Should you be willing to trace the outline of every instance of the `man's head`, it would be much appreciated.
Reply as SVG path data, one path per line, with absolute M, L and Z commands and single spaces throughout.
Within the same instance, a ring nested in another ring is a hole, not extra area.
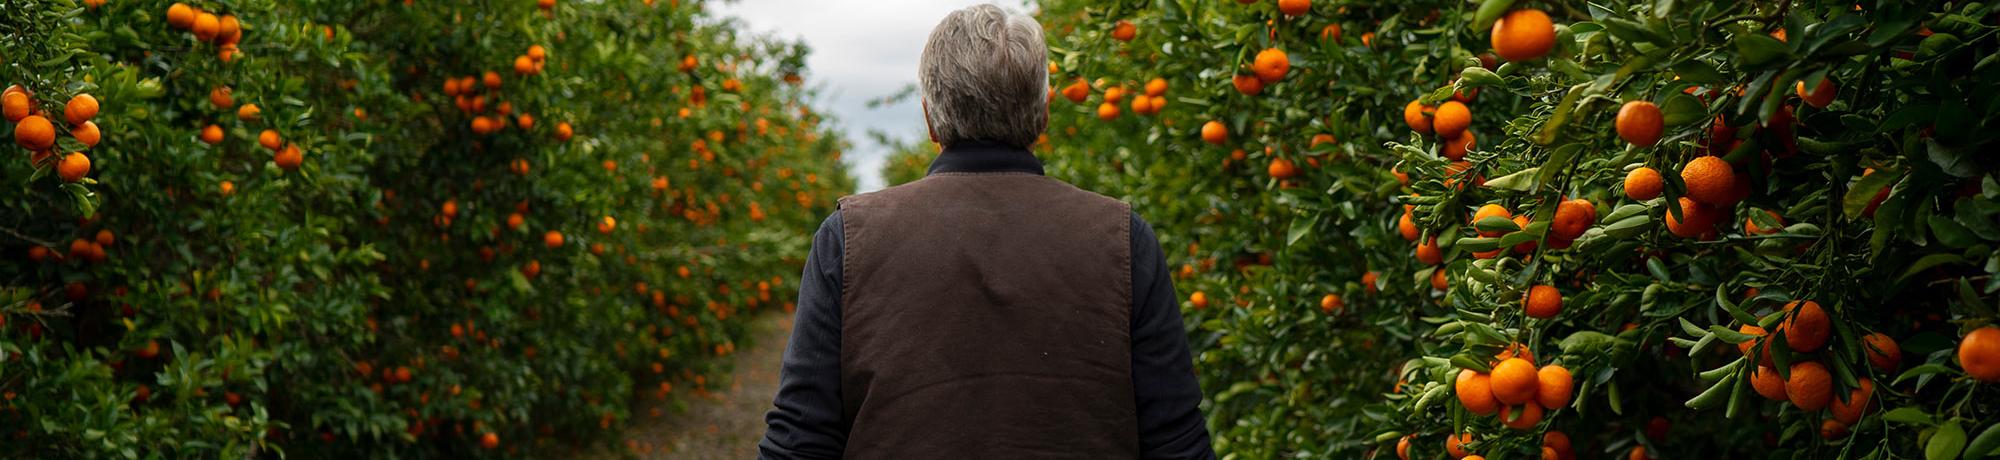
M 951 13 L 939 23 L 930 35 L 919 64 L 919 79 L 927 117 L 934 140 L 945 145 L 976 140 L 997 142 L 1023 148 L 1032 145 L 1046 128 L 1048 83 L 1046 50 L 1040 25 L 1025 15 L 1013 14 L 993 5 L 978 5 Z

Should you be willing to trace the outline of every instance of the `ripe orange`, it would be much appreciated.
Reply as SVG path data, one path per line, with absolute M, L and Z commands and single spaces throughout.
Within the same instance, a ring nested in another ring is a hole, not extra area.
M 87 121 L 71 129 L 72 136 L 87 147 L 94 147 L 101 141 L 101 134 L 95 122 Z
M 1885 334 L 1877 332 L 1863 336 L 1864 346 L 1867 358 L 1871 365 L 1882 371 L 1889 372 L 1896 371 L 1899 367 L 1901 354 L 1899 345 L 1894 339 Z
M 1400 438 L 1396 446 L 1396 452 L 1399 460 L 1410 460 L 1409 453 L 1409 449 L 1413 435 L 1406 435 Z
M 1331 314 L 1343 307 L 1344 303 L 1338 295 L 1334 294 L 1326 294 L 1321 300 L 1319 305 L 1323 313 Z
M 597 226 L 598 231 L 603 234 L 610 234 L 615 230 L 617 223 L 615 219 L 611 216 L 603 216 Z
M 1120 20 L 1115 24 L 1111 35 L 1113 39 L 1123 42 L 1128 42 L 1132 40 L 1136 37 L 1136 27 L 1128 21 L 1124 20 Z
M 1111 102 L 1104 102 L 1099 105 L 1097 109 L 1097 116 L 1100 120 L 1107 121 L 1116 119 L 1120 114 L 1120 110 L 1117 105 Z
M 1103 98 L 1107 103 L 1117 103 L 1122 101 L 1126 92 L 1122 86 L 1111 86 L 1104 89 Z
M 1447 139 L 1459 137 L 1469 126 L 1471 122 L 1471 115 L 1468 107 L 1464 104 L 1455 100 L 1445 102 L 1436 109 L 1433 126 L 1437 135 Z
M 1762 210 L 1781 225 L 1771 228 L 1762 228 L 1755 223 L 1755 219 L 1746 217 L 1744 223 L 1745 233 L 1752 235 L 1764 235 L 1775 234 L 1782 230 L 1783 218 L 1778 213 L 1768 210 Z
M 204 42 L 213 41 L 220 31 L 220 22 L 219 17 L 211 13 L 203 12 L 197 12 L 191 30 L 197 39 Z
M 1731 165 L 1719 157 L 1711 156 L 1701 156 L 1689 161 L 1682 169 L 1681 176 L 1687 188 L 1688 196 L 1703 204 L 1721 206 L 1732 202 L 1736 179 L 1736 175 Z
M 1379 278 L 1379 274 L 1374 271 L 1369 271 L 1364 274 L 1361 279 L 1361 282 L 1364 286 L 1364 291 L 1371 294 L 1377 292 L 1377 282 Z
M 494 449 L 499 447 L 500 440 L 496 433 L 487 432 L 481 435 L 480 442 L 481 447 L 487 449 Z
M 493 90 L 501 88 L 503 83 L 500 75 L 494 71 L 485 71 L 482 76 L 482 83 L 486 89 Z
M 1432 133 L 1433 129 L 1432 116 L 1436 108 L 1422 104 L 1417 100 L 1413 100 L 1405 106 L 1403 113 L 1404 121 L 1412 130 L 1422 134 Z
M 1559 203 L 1550 230 L 1553 234 L 1553 238 L 1558 241 L 1572 241 L 1583 235 L 1596 220 L 1596 210 L 1593 203 L 1585 199 L 1572 199 Z
M 239 107 L 237 111 L 237 115 L 240 121 L 249 122 L 254 122 L 261 116 L 261 109 L 257 104 L 249 103 Z
M 1248 96 L 1253 96 L 1261 93 L 1264 83 L 1253 75 L 1247 75 L 1240 74 L 1232 76 L 1232 84 L 1237 91 L 1242 94 Z
M 1988 383 L 2000 383 L 2000 326 L 1985 326 L 1968 333 L 1960 342 L 1957 353 L 1961 365 L 1969 376 L 1977 380 Z
M 286 145 L 275 153 L 273 159 L 274 163 L 282 169 L 289 171 L 296 171 L 302 164 L 303 158 L 302 151 L 295 145 Z
M 1474 442 L 1474 436 L 1470 433 L 1459 433 L 1459 434 L 1447 437 L 1445 444 L 1446 451 L 1455 459 L 1462 459 L 1467 458 L 1468 452 L 1464 449 L 1464 445 Z
M 1542 444 L 1544 451 L 1544 460 L 1573 460 L 1574 452 L 1570 438 L 1564 432 L 1551 430 L 1545 433 Z M 1551 458 L 1550 453 L 1555 455 Z
M 1787 319 L 1778 325 L 1777 330 L 1784 333 L 1787 345 L 1791 351 L 1806 353 L 1816 351 L 1826 344 L 1831 330 L 1830 320 L 1820 305 L 1813 301 L 1794 301 L 1786 305 Z
M 1682 197 L 1677 201 L 1681 211 L 1681 217 L 1676 219 L 1672 213 L 1665 214 L 1668 228 L 1672 234 L 1685 238 L 1698 238 L 1713 232 L 1716 212 L 1705 206 L 1695 202 L 1687 197 Z
M 1510 11 L 1494 23 L 1491 35 L 1491 44 L 1495 54 L 1509 61 L 1522 61 L 1540 58 L 1552 50 L 1555 44 L 1555 30 L 1550 17 L 1544 12 L 1538 9 L 1527 8 Z
M 1786 383 L 1773 368 L 1761 365 L 1752 370 L 1751 377 L 1751 383 L 1755 391 L 1761 396 L 1774 401 L 1788 401 L 1788 396 L 1786 390 Z
M 1227 127 L 1219 121 L 1209 121 L 1203 125 L 1200 131 L 1200 135 L 1203 141 L 1213 145 L 1220 145 L 1226 141 L 1228 133 Z
M 1524 255 L 1530 254 L 1537 248 L 1538 244 L 1537 240 L 1530 239 L 1514 246 L 1513 250 L 1515 254 Z M 1521 214 L 1513 217 L 1513 221 L 1517 227 L 1525 229 L 1531 224 L 1531 220 L 1527 214 Z
M 5 109 L 0 111 L 4 113 L 5 119 L 10 122 L 17 122 L 30 115 L 33 109 L 32 98 L 17 85 L 7 89 L 4 94 L 0 94 L 0 107 Z
M 1550 285 L 1537 285 L 1532 287 L 1524 297 L 1523 305 L 1525 314 L 1530 317 L 1545 319 L 1556 317 L 1562 311 L 1562 297 L 1558 289 Z
M 1277 82 L 1283 79 L 1291 68 L 1288 56 L 1284 51 L 1274 48 L 1270 48 L 1259 52 L 1255 57 L 1251 67 L 1253 72 L 1262 83 L 1269 84 Z
M 544 238 L 545 245 L 550 248 L 560 248 L 564 243 L 564 236 L 558 231 L 552 230 L 545 233 Z
M 1807 361 L 1792 364 L 1789 373 L 1789 378 L 1786 382 L 1786 391 L 1789 401 L 1801 410 L 1810 412 L 1820 410 L 1826 407 L 1832 399 L 1831 375 L 1823 365 L 1817 362 Z
M 1162 78 L 1154 78 L 1145 85 L 1145 94 L 1149 96 L 1158 97 L 1164 95 L 1168 88 L 1168 82 Z
M 1642 445 L 1634 446 L 1628 453 L 1627 460 L 1646 460 L 1650 458 L 1645 447 Z
M 1090 89 L 1087 82 L 1082 78 L 1079 77 L 1061 90 L 1063 97 L 1074 103 L 1083 103 L 1088 98 Z
M 1626 196 L 1631 199 L 1638 201 L 1650 200 L 1659 197 L 1663 190 L 1663 179 L 1659 172 L 1649 167 L 1640 167 L 1628 173 L 1624 185 Z
M 55 131 L 52 123 L 44 117 L 37 115 L 33 115 L 22 119 L 15 127 L 14 137 L 18 145 L 32 151 L 41 151 L 50 149 L 55 143 Z
M 209 102 L 218 109 L 231 109 L 235 104 L 233 97 L 233 91 L 230 87 L 224 86 L 217 86 L 212 89 L 209 95 Z
M 1420 236 L 1420 230 L 1413 220 L 1413 213 L 1407 209 L 1399 220 L 1398 227 L 1400 235 L 1408 241 L 1414 241 Z
M 527 55 L 533 60 L 538 62 L 545 61 L 547 54 L 547 50 L 541 45 L 531 45 L 527 51 Z
M 1852 425 L 1858 423 L 1861 418 L 1874 407 L 1872 397 L 1875 387 L 1871 379 L 1861 377 L 1856 388 L 1851 389 L 1845 400 L 1836 397 L 1832 403 L 1831 412 L 1835 419 L 1846 425 Z
M 1441 154 L 1446 158 L 1455 161 L 1462 160 L 1468 151 L 1476 146 L 1476 137 L 1473 132 L 1467 131 L 1454 138 L 1447 138 L 1443 144 Z
M 1442 262 L 1443 256 L 1442 250 L 1437 243 L 1435 237 L 1417 246 L 1415 250 L 1415 257 L 1420 263 L 1433 266 L 1438 265 Z
M 568 122 L 559 122 L 555 131 L 555 135 L 558 141 L 567 141 L 571 139 L 573 135 L 573 130 L 571 126 Z
M 1207 308 L 1209 301 L 1205 293 L 1198 291 L 1190 295 L 1190 303 L 1197 309 L 1203 309 Z
M 1445 270 L 1441 268 L 1434 271 L 1430 280 L 1430 284 L 1433 289 L 1439 291 L 1443 291 L 1449 289 L 1449 281 Z
M 79 125 L 92 119 L 99 113 L 100 106 L 98 100 L 93 96 L 87 93 L 79 93 L 66 103 L 64 112 L 65 118 L 71 125 Z
M 91 166 L 91 160 L 80 152 L 73 152 L 63 157 L 57 165 L 56 170 L 61 179 L 66 182 L 77 182 L 89 173 Z
M 1500 416 L 1504 426 L 1518 430 L 1525 430 L 1530 429 L 1540 422 L 1544 415 L 1544 409 L 1536 404 L 1531 403 L 1527 404 L 1513 405 L 1504 407 Z
M 216 39 L 217 43 L 227 46 L 231 46 L 240 42 L 242 32 L 240 20 L 235 15 L 222 15 L 218 21 L 218 29 Z
M 1494 366 L 1491 375 L 1491 384 L 1494 395 L 1500 402 L 1510 405 L 1517 405 L 1533 401 L 1537 395 L 1539 380 L 1535 366 L 1523 358 L 1509 358 Z
M 167 9 L 166 16 L 168 22 L 173 28 L 186 29 L 191 27 L 195 19 L 195 10 L 184 3 L 176 2 Z
M 1837 85 L 1830 80 L 1822 78 L 1816 86 L 1809 91 L 1804 81 L 1797 81 L 1795 91 L 1804 103 L 1816 108 L 1824 108 L 1832 103 L 1838 92 Z
M 1617 113 L 1614 122 L 1615 129 L 1621 139 L 1636 146 L 1643 147 L 1651 147 L 1658 143 L 1663 134 L 1664 126 L 1663 115 L 1658 106 L 1649 101 L 1631 101 L 1624 104 Z
M 224 180 L 219 185 L 219 193 L 225 197 L 233 195 L 235 187 L 232 181 L 228 181 Z
M 209 125 L 202 129 L 199 135 L 200 139 L 205 143 L 212 145 L 220 144 L 224 139 L 224 132 L 218 125 Z
M 258 139 L 259 145 L 271 150 L 276 151 L 283 147 L 283 143 L 282 136 L 275 130 L 268 129 L 261 132 Z
M 1491 415 L 1497 412 L 1500 406 L 1492 393 L 1490 385 L 1490 377 L 1486 374 L 1463 368 L 1456 379 L 1454 385 L 1454 391 L 1461 404 L 1470 412 L 1480 415 Z
M 1277 0 L 1278 9 L 1284 14 L 1290 16 L 1298 16 L 1306 14 L 1310 11 L 1310 0 Z
M 1820 434 L 1824 439 L 1835 440 L 1845 437 L 1848 433 L 1848 425 L 1837 420 L 1823 420 L 1821 425 Z
M 1480 207 L 1471 218 L 1471 222 L 1476 223 L 1491 217 L 1498 217 L 1504 219 L 1508 219 L 1512 217 L 1512 213 L 1502 206 L 1497 204 L 1487 204 Z M 1496 231 L 1479 231 L 1481 237 L 1497 237 L 1502 235 L 1506 232 Z
M 1320 40 L 1331 42 L 1336 45 L 1340 44 L 1344 30 L 1340 24 L 1329 24 L 1322 28 L 1320 35 Z
M 1768 366 L 1772 364 L 1771 358 L 1768 351 L 1768 343 L 1760 345 L 1757 340 L 1753 339 L 1736 344 L 1742 355 L 1756 361 L 1759 365 Z M 1738 332 L 1747 335 L 1763 338 L 1768 332 L 1764 329 L 1755 325 L 1746 324 L 1738 327 Z
M 1536 403 L 1545 408 L 1553 410 L 1569 405 L 1572 398 L 1574 389 L 1572 374 L 1564 367 L 1552 364 L 1542 367 L 1538 372 L 1538 381 Z
M 1292 178 L 1298 176 L 1298 170 L 1293 161 L 1282 157 L 1278 157 L 1272 159 L 1267 167 L 1267 173 L 1273 178 L 1282 180 Z

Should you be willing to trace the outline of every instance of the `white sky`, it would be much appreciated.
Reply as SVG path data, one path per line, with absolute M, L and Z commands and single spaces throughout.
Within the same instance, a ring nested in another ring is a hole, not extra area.
M 916 64 L 929 31 L 948 13 L 974 4 L 993 3 L 1018 12 L 1027 12 L 1020 0 L 733 0 L 711 5 L 721 16 L 733 16 L 745 21 L 754 32 L 789 39 L 802 39 L 813 49 L 807 64 L 807 84 L 824 86 L 825 91 L 816 105 L 824 112 L 830 112 L 854 147 L 843 154 L 852 174 L 860 180 L 859 191 L 871 191 L 882 187 L 880 170 L 888 149 L 869 140 L 866 134 L 870 128 L 910 138 L 923 135 L 923 118 L 914 99 L 902 104 L 869 110 L 866 101 L 886 96 L 916 81 Z

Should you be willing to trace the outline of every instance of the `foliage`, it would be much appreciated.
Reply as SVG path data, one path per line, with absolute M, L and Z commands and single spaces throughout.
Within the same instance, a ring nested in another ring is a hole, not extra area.
M 1955 2 L 1551 2 L 1345 1 L 1043 0 L 1038 9 L 1051 45 L 1052 128 L 1039 153 L 1056 176 L 1129 201 L 1156 226 L 1175 263 L 1217 450 L 1238 458 L 1384 458 L 1408 443 L 1406 458 L 1442 458 L 1448 433 L 1471 432 L 1466 450 L 1495 459 L 1540 455 L 1546 432 L 1566 432 L 1576 452 L 1666 458 L 1976 458 L 2000 440 L 2000 409 L 1990 384 L 1967 378 L 1954 352 L 1962 335 L 1995 321 L 1999 187 L 1991 159 L 1977 153 L 1995 149 L 2000 66 L 1993 5 Z M 1495 354 L 1514 342 L 1527 346 L 1536 365 L 1561 365 L 1575 375 L 1574 397 L 1520 430 L 1468 410 L 1455 379 L 1491 371 Z M 1750 382 L 1760 362 L 1735 348 L 1770 348 L 1775 371 L 1789 378 L 1790 363 L 1816 361 L 1832 372 L 1818 387 L 1839 402 L 1868 379 L 1876 405 L 1858 420 L 1761 398 Z M 1529 8 L 1553 18 L 1547 56 L 1521 54 L 1535 38 L 1507 34 L 1509 62 L 1493 54 L 1496 17 Z M 1794 300 L 1813 300 L 1830 319 L 1823 347 L 1791 347 L 1811 327 L 1785 325 Z M 1453 99 L 1467 106 L 1475 143 L 1457 164 L 1441 137 Z M 1555 287 L 1563 298 L 1554 318 L 1530 318 L 1522 309 L 1525 292 L 1538 285 Z M 1625 176 L 1643 165 L 1664 175 L 1663 197 L 1628 198 Z M 1643 116 L 1620 130 L 1620 110 L 1630 100 L 1659 106 L 1658 143 L 1647 142 Z M 1567 199 L 1588 200 L 1577 235 L 1557 235 L 1557 208 Z M 1899 362 L 1870 366 L 1868 334 L 1882 333 L 1901 349 Z M 1473 221 L 1473 212 L 1489 203 L 1526 218 Z M 1684 166 L 1703 154 L 1720 156 L 1729 175 Z M 1435 238 L 1439 264 L 1421 262 L 1411 249 Z M 1140 100 L 1156 77 L 1165 81 L 1164 104 Z M 1824 79 L 1834 84 L 1830 97 L 1795 87 Z M 1747 324 L 1772 330 L 1766 337 L 1738 333 Z M 1268 49 L 1283 50 L 1290 66 L 1278 67 Z M 1301 15 L 1286 14 L 1278 5 L 1309 5 Z M 1703 228 L 1690 212 L 1718 214 Z
M 806 235 L 854 183 L 838 167 L 843 141 L 822 128 L 799 78 L 805 49 L 799 44 L 741 37 L 694 2 L 195 0 L 184 6 L 216 15 L 176 26 L 178 3 L 153 0 L 9 2 L 0 18 L 0 84 L 21 85 L 61 132 L 53 153 L 83 151 L 91 161 L 87 176 L 69 183 L 29 149 L 0 164 L 0 177 L 19 186 L 0 203 L 0 385 L 1 457 L 166 457 L 443 458 L 558 455 L 596 441 L 630 418 L 630 398 L 699 398 L 718 385 L 719 363 L 746 333 L 744 316 L 782 306 L 808 244 Z M 61 114 L 72 95 L 88 93 L 101 102 L 101 142 L 87 149 Z

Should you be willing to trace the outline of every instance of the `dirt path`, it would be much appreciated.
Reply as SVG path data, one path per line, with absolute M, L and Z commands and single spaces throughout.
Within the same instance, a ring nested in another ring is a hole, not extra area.
M 765 432 L 764 414 L 768 411 L 778 385 L 780 364 L 792 327 L 791 314 L 769 313 L 756 320 L 751 327 L 752 345 L 735 355 L 734 371 L 727 390 L 714 393 L 714 399 L 695 399 L 689 402 L 687 411 L 678 413 L 659 401 L 647 398 L 635 408 L 636 419 L 626 430 L 616 452 L 594 452 L 584 458 L 599 459 L 631 458 L 652 459 L 747 459 L 756 457 L 756 445 Z M 650 416 L 657 409 L 660 416 Z

